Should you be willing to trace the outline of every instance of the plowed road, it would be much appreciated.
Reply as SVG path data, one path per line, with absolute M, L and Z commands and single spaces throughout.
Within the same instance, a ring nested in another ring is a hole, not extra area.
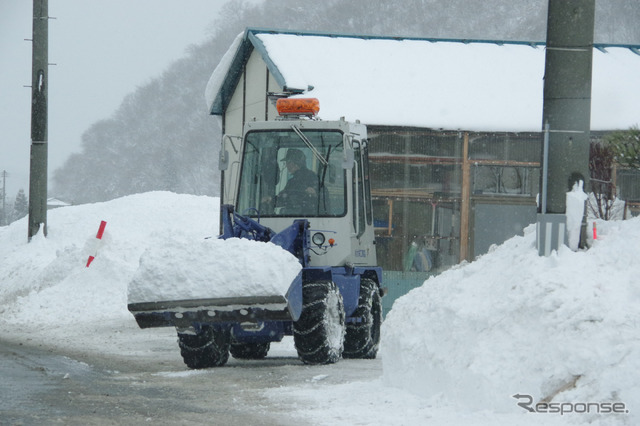
M 290 341 L 273 345 L 268 358 L 261 361 L 244 361 L 231 358 L 227 365 L 219 368 L 195 371 L 187 369 L 179 355 L 177 343 L 156 357 L 114 356 L 66 353 L 41 346 L 0 342 L 0 425 L 150 425 L 191 425 L 195 424 L 224 425 L 296 425 L 313 423 L 313 419 L 306 419 L 296 412 L 301 408 L 294 402 L 277 400 L 267 395 L 268 388 L 303 385 L 319 381 L 326 385 L 364 380 L 373 380 L 381 375 L 381 362 L 377 360 L 342 360 L 336 364 L 324 366 L 306 366 L 297 359 Z

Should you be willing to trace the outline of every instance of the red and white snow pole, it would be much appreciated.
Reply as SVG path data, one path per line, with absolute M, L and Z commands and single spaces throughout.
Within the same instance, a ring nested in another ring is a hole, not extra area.
M 98 241 L 102 239 L 106 225 L 106 221 L 101 221 L 96 237 Z M 92 262 L 97 254 L 97 244 L 94 253 L 94 255 L 90 255 L 86 264 L 86 267 L 89 267 Z

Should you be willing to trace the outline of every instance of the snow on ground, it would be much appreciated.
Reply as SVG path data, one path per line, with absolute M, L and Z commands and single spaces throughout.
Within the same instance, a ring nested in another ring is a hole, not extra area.
M 640 239 L 640 218 L 622 222 L 598 222 L 598 239 L 590 250 L 575 252 L 565 248 L 549 257 L 539 257 L 535 248 L 535 230 L 531 226 L 524 236 L 514 238 L 472 263 L 461 265 L 432 279 L 397 301 L 384 323 L 381 353 L 383 372 L 378 380 L 337 385 L 327 384 L 320 375 L 306 384 L 272 389 L 266 393 L 275 403 L 292 402 L 298 415 L 317 424 L 357 423 L 367 425 L 428 424 L 638 424 L 640 401 L 640 341 L 638 333 L 640 291 L 636 285 L 640 267 L 635 259 Z M 60 349 L 135 357 L 150 356 L 158 345 L 175 345 L 175 331 L 167 329 L 139 330 L 127 308 L 127 286 L 138 273 L 143 252 L 153 253 L 164 247 L 175 252 L 176 262 L 203 265 L 190 259 L 209 253 L 208 237 L 217 235 L 219 199 L 159 192 L 134 195 L 104 203 L 59 208 L 48 212 L 48 238 L 38 235 L 28 244 L 26 218 L 0 230 L 0 338 L 37 341 Z M 146 256 L 147 272 L 155 266 L 161 271 L 165 256 Z M 289 340 L 273 349 L 296 356 Z M 103 240 L 94 238 L 101 220 L 108 222 Z M 603 412 L 621 408 L 629 413 L 615 414 Z M 96 255 L 92 265 L 85 267 L 89 255 Z M 538 409 L 539 413 L 528 413 L 526 406 Z M 566 413 L 589 409 L 589 414 Z M 564 410 L 564 414 L 539 412 Z
M 565 247 L 548 257 L 538 257 L 535 245 L 535 225 L 528 227 L 523 237 L 515 237 L 474 262 L 447 271 L 397 301 L 386 319 L 383 336 L 384 352 L 383 363 L 385 384 L 404 388 L 424 397 L 440 396 L 461 410 L 489 410 L 493 412 L 511 412 L 517 401 L 526 402 L 526 398 L 515 399 L 513 395 L 530 395 L 536 402 L 573 403 L 623 403 L 630 412 L 620 415 L 570 416 L 572 420 L 602 419 L 638 425 L 640 401 L 640 300 L 638 250 L 640 243 L 640 217 L 626 222 L 598 222 L 598 239 L 588 251 L 575 252 Z M 406 329 L 408 324 L 420 325 L 420 332 Z

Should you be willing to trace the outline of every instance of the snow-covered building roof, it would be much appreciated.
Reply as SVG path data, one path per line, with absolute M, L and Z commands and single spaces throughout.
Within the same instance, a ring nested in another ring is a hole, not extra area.
M 310 96 L 320 99 L 320 118 L 358 120 L 370 125 L 410 126 L 452 130 L 489 131 L 540 131 L 542 127 L 543 87 L 545 60 L 545 44 L 541 42 L 526 42 L 388 37 L 278 31 L 250 28 L 238 36 L 212 75 L 207 87 L 206 96 L 210 112 L 215 115 L 223 114 L 240 79 L 243 67 L 253 51 L 257 50 L 281 90 L 296 96 Z M 592 100 L 591 129 L 596 130 L 625 129 L 640 122 L 640 45 L 615 45 L 595 44 L 593 55 Z
M 47 208 L 50 209 L 69 206 L 72 204 L 63 201 L 56 198 L 48 198 L 47 201 Z

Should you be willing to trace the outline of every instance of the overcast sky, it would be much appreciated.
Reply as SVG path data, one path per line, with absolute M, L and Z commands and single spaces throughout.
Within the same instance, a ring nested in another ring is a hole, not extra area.
M 49 67 L 49 126 L 48 130 L 49 150 L 49 176 L 60 167 L 71 153 L 80 151 L 81 135 L 92 123 L 111 116 L 126 95 L 162 73 L 170 63 L 182 56 L 189 45 L 203 41 L 210 33 L 210 25 L 226 0 L 49 0 L 49 27 L 49 62 L 57 65 Z M 0 189 L 2 185 L 2 171 L 7 170 L 7 200 L 13 202 L 16 193 L 21 188 L 28 192 L 30 139 L 30 89 L 23 87 L 31 84 L 31 42 L 24 40 L 32 37 L 32 14 L 33 2 L 29 0 L 0 0 Z

